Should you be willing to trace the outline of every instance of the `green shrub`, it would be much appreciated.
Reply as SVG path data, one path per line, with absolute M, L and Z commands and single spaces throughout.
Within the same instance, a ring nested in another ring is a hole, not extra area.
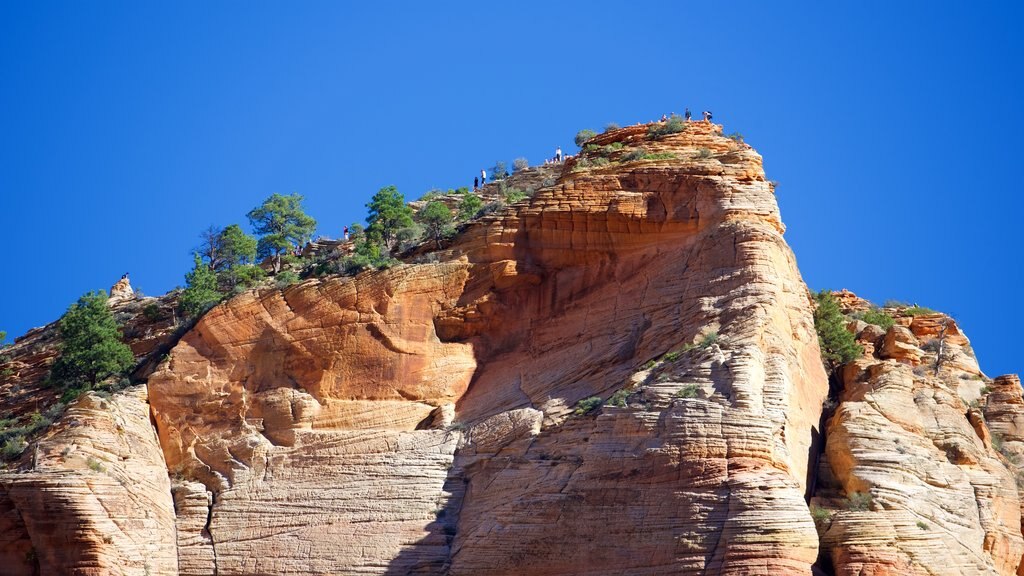
M 87 458 L 87 465 L 92 471 L 99 472 L 103 472 L 104 468 L 103 464 L 99 461 L 91 457 Z
M 605 127 L 604 131 L 607 132 L 615 130 L 619 130 L 620 126 L 619 124 L 613 122 L 609 122 Z
M 577 403 L 574 412 L 577 415 L 585 415 L 598 409 L 603 405 L 602 399 L 598 396 L 593 396 L 581 400 Z
M 615 392 L 609 399 L 607 403 L 612 406 L 621 407 L 626 407 L 628 403 L 628 398 L 631 394 L 631 391 L 624 389 L 622 389 Z
M 723 136 L 734 141 L 738 143 L 743 143 L 744 141 L 743 135 L 737 132 L 736 132 Z
M 702 159 L 706 159 L 710 158 L 714 155 L 711 150 L 705 147 L 700 147 L 697 152 L 697 158 Z
M 520 172 L 529 168 L 529 164 L 527 159 L 523 157 L 519 157 L 513 160 L 513 168 L 514 172 Z
M 697 344 L 697 347 L 704 349 L 708 348 L 713 345 L 717 343 L 719 339 L 719 334 L 715 331 L 706 333 Z
M 316 220 L 304 213 L 302 206 L 303 196 L 296 193 L 286 196 L 276 193 L 269 197 L 259 206 L 250 211 L 247 216 L 253 229 L 260 237 L 257 244 L 257 256 L 261 258 L 272 257 L 275 274 L 281 270 L 282 256 L 297 246 L 301 246 L 313 233 L 316 227 Z
M 505 203 L 509 204 L 513 204 L 530 196 L 524 191 L 520 189 L 516 188 L 511 188 L 506 191 L 503 196 Z
M 919 521 L 915 524 L 922 530 L 927 530 L 930 528 L 928 524 L 922 521 Z
M 501 201 L 492 201 L 484 204 L 478 212 L 477 217 L 485 216 L 499 211 L 505 207 L 505 204 Z
M 691 384 L 685 386 L 676 392 L 674 396 L 677 398 L 697 398 L 700 390 L 699 386 L 695 384 Z
M 871 494 L 867 492 L 853 492 L 846 498 L 845 506 L 847 510 L 856 511 L 865 511 L 870 510 L 873 502 L 873 498 Z
M 814 505 L 811 505 L 810 510 L 812 518 L 816 525 L 822 525 L 830 522 L 833 516 L 833 512 L 831 510 Z
M 607 166 L 610 162 L 607 158 L 598 156 L 599 157 L 590 158 L 584 157 L 579 159 L 574 165 L 573 169 L 575 170 Z
M 912 316 L 925 315 L 937 314 L 936 311 L 929 308 L 916 305 L 905 309 L 901 311 L 904 314 Z
M 889 299 L 884 302 L 884 307 L 889 308 L 906 308 L 910 306 L 910 304 L 906 302 L 894 299 Z
M 134 366 L 134 356 L 130 348 L 123 343 L 119 328 L 107 304 L 107 296 L 104 291 L 87 293 L 71 306 L 59 322 L 58 327 L 61 340 L 59 356 L 51 368 L 51 380 L 66 389 L 78 387 L 93 387 L 109 376 L 123 374 Z
M 28 443 L 22 435 L 16 435 L 7 439 L 0 448 L 0 457 L 6 460 L 11 460 L 21 455 L 28 446 Z
M 483 203 L 479 196 L 472 194 L 466 194 L 459 204 L 457 218 L 460 221 L 465 221 L 473 218 L 477 216 L 483 206 Z
M 143 316 L 148 320 L 152 322 L 160 320 L 163 316 L 160 309 L 160 306 L 156 303 L 151 302 L 143 308 Z
M 657 363 L 656 361 L 652 359 L 647 362 L 643 365 L 642 364 L 641 370 L 649 370 L 655 367 Z
M 442 196 L 443 192 L 438 189 L 431 189 L 419 198 L 420 201 L 428 202 Z
M 578 132 L 573 140 L 578 147 L 583 148 L 586 142 L 596 136 L 596 132 L 592 130 L 588 129 L 583 129 Z
M 684 132 L 687 128 L 687 123 L 683 118 L 677 115 L 673 114 L 667 121 L 656 123 L 648 129 L 648 138 L 659 138 L 667 135 Z
M 367 205 L 368 211 L 366 234 L 370 239 L 379 244 L 387 251 L 393 249 L 398 241 L 398 231 L 413 224 L 413 213 L 411 209 L 405 202 L 404 196 L 393 186 L 387 186 L 379 190 Z
M 274 277 L 276 286 L 279 288 L 284 288 L 293 284 L 300 280 L 298 274 L 291 270 L 283 270 Z
M 674 362 L 680 357 L 681 351 L 671 351 L 663 355 L 662 360 L 668 362 Z
M 843 315 L 837 302 L 831 292 L 827 290 L 822 290 L 814 296 L 815 303 L 814 320 L 824 364 L 830 374 L 835 372 L 838 367 L 855 359 L 863 353 L 863 348 L 857 344 L 853 334 L 846 330 L 846 319 Z
M 672 153 L 648 153 L 644 154 L 643 159 L 646 160 L 664 160 L 675 159 L 676 155 Z
M 991 388 L 986 385 L 981 387 L 979 391 L 981 395 L 987 394 L 991 392 Z
M 872 308 L 861 314 L 859 318 L 860 319 L 869 324 L 877 325 L 884 330 L 887 330 L 895 324 L 895 319 L 883 310 L 878 308 Z
M 505 178 L 509 175 L 507 165 L 504 161 L 499 160 L 491 169 L 491 175 L 492 181 L 496 180 L 500 180 Z
M 641 160 L 645 158 L 647 154 L 647 150 L 642 147 L 636 147 L 631 150 L 622 156 L 622 160 L 628 162 Z

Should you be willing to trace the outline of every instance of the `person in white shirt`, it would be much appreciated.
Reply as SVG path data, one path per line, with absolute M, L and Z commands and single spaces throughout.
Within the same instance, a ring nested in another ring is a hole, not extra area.
M 482 169 L 480 173 L 481 175 L 481 185 L 483 185 L 486 181 L 486 171 Z

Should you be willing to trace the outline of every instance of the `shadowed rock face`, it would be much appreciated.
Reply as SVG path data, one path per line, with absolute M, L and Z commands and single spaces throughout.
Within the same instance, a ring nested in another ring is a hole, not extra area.
M 555 185 L 539 190 L 532 199 L 471 226 L 435 263 L 403 266 L 357 277 L 307 281 L 284 290 L 242 295 L 208 313 L 174 350 L 170 361 L 150 379 L 151 403 L 169 468 L 174 472 L 181 574 L 236 574 L 291 573 L 612 574 L 723 573 L 746 574 L 808 574 L 817 554 L 816 534 L 804 500 L 809 455 L 826 390 L 806 291 L 784 240 L 777 207 L 755 151 L 720 136 L 712 125 L 695 124 L 686 132 L 655 141 L 646 139 L 646 127 L 630 127 L 597 138 L 597 145 L 625 142 L 606 167 L 567 170 Z M 618 405 L 574 415 L 576 402 L 591 396 L 608 397 L 619 390 Z M 619 158 L 640 143 L 651 153 L 672 153 L 674 158 L 621 162 Z

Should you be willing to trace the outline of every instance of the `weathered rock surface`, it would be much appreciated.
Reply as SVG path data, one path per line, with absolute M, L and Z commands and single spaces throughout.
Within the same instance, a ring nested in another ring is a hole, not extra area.
M 616 161 L 601 168 L 569 170 L 557 184 L 539 190 L 531 201 L 472 225 L 435 263 L 401 267 L 356 277 L 308 281 L 284 290 L 245 294 L 211 311 L 185 336 L 150 382 L 154 413 L 179 501 L 178 540 L 183 574 L 209 573 L 211 560 L 220 574 L 286 573 L 617 574 L 808 574 L 817 554 L 816 535 L 803 496 L 822 401 L 827 391 L 805 289 L 784 240 L 777 207 L 755 151 L 720 136 L 713 125 L 697 124 L 683 134 L 648 141 L 644 125 L 600 136 L 597 145 L 618 141 L 677 156 L 654 161 Z M 581 416 L 571 414 L 578 400 L 626 389 L 629 402 Z M 667 356 L 646 374 L 640 365 L 710 335 L 716 343 Z M 697 398 L 676 398 L 691 387 L 700 388 Z M 208 501 L 210 523 L 198 522 Z M 712 151 L 711 159 L 698 158 L 699 147 Z M 454 417 L 442 414 L 454 402 Z
M 965 357 L 959 345 L 967 340 L 947 327 L 944 345 L 920 348 L 912 329 L 898 325 L 888 331 L 877 357 L 870 352 L 846 367 L 841 402 L 827 425 L 825 465 L 814 503 L 832 517 L 820 521 L 823 551 L 837 575 L 940 574 L 1016 574 L 1024 547 L 1020 529 L 1021 513 L 1015 473 L 993 437 L 1013 430 L 1013 421 L 1024 416 L 1019 386 L 1003 378 L 990 394 L 972 358 L 966 367 L 950 360 Z M 968 406 L 987 393 L 990 401 L 984 411 Z M 922 337 L 937 333 L 931 327 L 917 331 Z M 937 318 L 919 326 L 939 326 L 943 321 Z M 899 323 L 912 324 L 916 319 L 896 318 Z M 935 362 L 941 348 L 943 360 Z
M 121 391 L 108 400 L 91 393 L 80 398 L 32 449 L 30 467 L 18 473 L 0 474 L 0 566 L 5 574 L 75 574 L 83 576 L 177 574 L 178 552 L 175 542 L 175 518 L 166 466 L 151 423 L 144 385 Z

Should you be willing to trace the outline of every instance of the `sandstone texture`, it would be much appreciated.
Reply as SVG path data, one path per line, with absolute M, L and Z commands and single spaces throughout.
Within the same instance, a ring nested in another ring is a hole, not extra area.
M 528 169 L 478 191 L 485 201 L 498 202 L 510 187 L 528 191 L 528 197 L 472 221 L 438 251 L 431 242 L 404 252 L 400 266 L 348 276 L 311 277 L 282 289 L 266 286 L 233 296 L 190 325 L 176 316 L 176 293 L 154 300 L 120 289 L 111 306 L 138 361 L 132 386 L 113 394 L 84 394 L 0 473 L 0 571 L 5 574 L 356 575 L 731 575 L 742 576 L 1023 574 L 1020 488 L 1024 480 L 1024 403 L 1018 378 L 985 378 L 965 335 L 950 317 L 919 308 L 887 307 L 896 325 L 886 329 L 862 320 L 872 304 L 847 291 L 835 294 L 864 353 L 829 379 L 822 364 L 809 295 L 782 235 L 785 229 L 759 154 L 712 123 L 692 122 L 680 133 L 651 137 L 649 124 L 599 134 L 565 163 Z M 49 413 L 61 394 L 43 382 L 60 344 L 53 324 L 18 339 L 0 373 L 0 408 L 19 424 Z M 306 258 L 334 258 L 351 252 L 351 242 L 320 240 L 305 247 Z M 438 198 L 454 210 L 456 194 Z
M 248 293 L 212 310 L 186 335 L 149 382 L 155 419 L 175 485 L 182 574 L 218 573 L 483 574 L 808 574 L 817 554 L 816 532 L 803 498 L 826 385 L 804 286 L 784 240 L 777 205 L 754 150 L 721 136 L 717 126 L 695 122 L 687 132 L 651 141 L 644 125 L 599 136 L 594 144 L 624 143 L 605 166 L 584 169 L 569 162 L 559 180 L 537 190 L 532 199 L 473 223 L 436 261 L 351 277 L 310 280 L 286 289 Z M 576 415 L 578 401 L 617 394 L 616 403 Z M 655 160 L 621 160 L 628 147 L 667 155 Z
M 967 342 L 950 318 L 934 314 L 928 318 L 897 316 L 897 324 L 887 331 L 877 354 L 867 347 L 864 356 L 845 367 L 840 403 L 826 425 L 826 452 L 813 505 L 822 535 L 821 543 L 826 562 L 837 575 L 1017 574 L 1024 545 L 1020 529 L 1020 508 L 1015 469 L 1001 452 L 997 434 L 1011 434 L 1021 407 L 1020 385 L 1005 377 L 996 385 L 987 384 L 974 358 L 963 349 Z M 937 337 L 945 324 L 944 342 L 923 347 L 918 338 Z M 978 408 L 987 395 L 985 409 Z

